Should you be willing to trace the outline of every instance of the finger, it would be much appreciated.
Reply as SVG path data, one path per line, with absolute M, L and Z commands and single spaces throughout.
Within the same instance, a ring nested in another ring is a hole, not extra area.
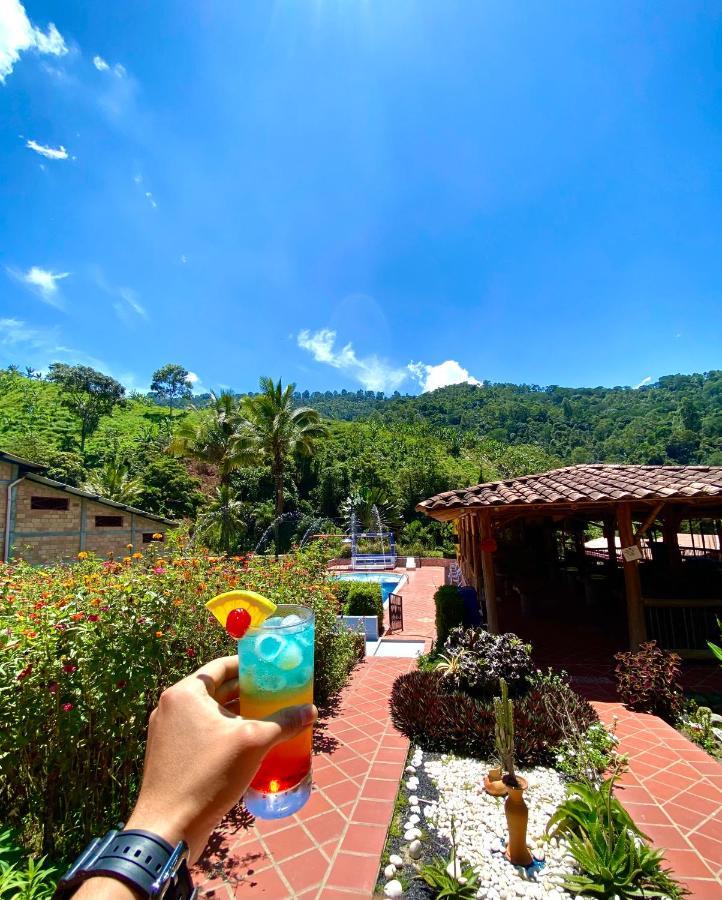
M 316 721 L 318 714 L 317 708 L 312 704 L 306 704 L 283 708 L 267 718 L 253 723 L 254 742 L 266 752 L 277 744 L 291 739 Z
M 210 696 L 214 697 L 218 689 L 226 682 L 238 677 L 238 658 L 235 654 L 213 660 L 200 668 L 190 676 L 192 683 L 202 683 Z
M 225 682 L 216 689 L 214 695 L 214 699 L 221 705 L 226 705 L 231 701 L 237 699 L 239 695 L 239 681 L 237 676 Z

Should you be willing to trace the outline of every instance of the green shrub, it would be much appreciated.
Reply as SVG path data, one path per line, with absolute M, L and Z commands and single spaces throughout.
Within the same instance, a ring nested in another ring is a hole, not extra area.
M 11 829 L 0 825 L 0 900 L 48 900 L 52 897 L 55 885 L 60 873 L 47 863 L 46 856 L 37 860 L 27 855 L 20 845 L 15 832 Z
M 437 647 L 444 646 L 450 631 L 454 628 L 464 624 L 464 604 L 457 587 L 453 585 L 441 585 L 434 594 L 435 612 L 436 642 Z
M 377 616 L 379 634 L 383 632 L 384 620 L 384 610 L 380 584 L 349 580 L 336 580 L 332 587 L 338 601 L 340 614 L 354 616 Z
M 558 771 L 575 779 L 596 780 L 610 767 L 615 757 L 615 749 L 619 741 L 600 721 L 591 725 L 584 733 L 565 739 L 557 749 L 555 765 Z
M 693 701 L 689 701 L 686 709 L 680 718 L 678 725 L 683 734 L 711 755 L 717 758 L 722 758 L 722 716 L 714 712 L 707 706 L 698 704 Z
M 46 852 L 54 859 L 71 855 L 109 823 L 125 820 L 135 798 L 142 769 L 146 724 L 162 690 L 214 657 L 235 651 L 234 643 L 203 608 L 204 600 L 236 586 L 256 590 L 278 603 L 299 603 L 313 608 L 316 616 L 315 699 L 321 705 L 343 685 L 360 652 L 356 635 L 337 630 L 335 599 L 329 587 L 320 546 L 280 561 L 176 553 L 170 544 L 152 544 L 118 562 L 84 559 L 72 566 L 36 568 L 20 563 L 0 567 L 0 807 L 8 824 L 15 827 L 29 850 Z
M 675 722 L 681 712 L 683 704 L 683 694 L 679 679 L 681 671 L 681 659 L 677 654 L 659 647 L 654 640 L 641 644 L 637 650 L 617 653 L 615 659 L 617 664 L 615 670 L 618 691 L 621 701 L 632 710 L 654 714 L 671 723 Z
M 482 699 L 498 695 L 501 677 L 506 680 L 511 695 L 515 697 L 524 693 L 534 672 L 531 656 L 531 646 L 512 633 L 494 635 L 484 629 L 458 627 L 451 630 L 444 646 L 447 653 L 456 655 L 458 663 L 453 672 L 448 673 L 449 682 L 454 689 Z
M 600 898 L 618 897 L 623 900 L 645 896 L 679 898 L 684 894 L 668 872 L 662 868 L 663 856 L 662 851 L 652 850 L 645 842 L 645 837 L 613 793 L 616 778 L 612 777 L 598 785 L 587 783 L 573 783 L 567 787 L 567 797 L 550 818 L 546 831 L 552 836 L 564 836 L 580 872 L 564 877 L 563 886 L 571 893 Z
M 411 740 L 426 750 L 453 753 L 485 759 L 493 755 L 495 718 L 492 700 L 475 699 L 463 693 L 448 691 L 444 677 L 437 671 L 416 671 L 399 676 L 393 685 L 391 699 L 391 712 L 394 725 Z M 599 719 L 590 704 L 574 692 L 562 678 L 537 680 L 532 678 L 528 693 L 514 702 L 515 753 L 517 761 L 523 765 L 554 764 L 556 747 L 562 742 L 569 727 L 583 731 Z M 557 714 L 560 709 L 567 710 L 564 719 Z

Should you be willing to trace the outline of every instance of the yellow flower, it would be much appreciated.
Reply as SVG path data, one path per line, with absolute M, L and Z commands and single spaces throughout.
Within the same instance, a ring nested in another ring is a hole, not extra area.
M 162 541 L 163 539 L 163 534 L 161 533 L 154 533 L 151 538 L 155 541 Z
M 88 558 L 88 553 L 85 551 L 80 551 L 77 556 L 78 560 L 83 560 Z
M 126 545 L 126 549 L 128 550 L 132 550 L 133 549 L 133 545 L 134 544 L 130 543 Z
M 166 560 L 162 558 L 158 558 L 156 561 L 156 565 L 158 566 L 162 566 L 166 564 Z
M 131 562 L 131 556 L 127 556 L 123 557 L 123 563 L 127 563 Z
M 138 552 L 136 552 L 132 554 L 132 558 L 135 559 L 142 559 L 142 553 Z

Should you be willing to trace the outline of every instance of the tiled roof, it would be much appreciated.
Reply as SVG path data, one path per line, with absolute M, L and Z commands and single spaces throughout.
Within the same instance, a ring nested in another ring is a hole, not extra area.
M 702 498 L 722 497 L 722 466 L 659 466 L 592 464 L 582 464 L 503 481 L 491 482 L 438 494 L 418 504 L 416 510 L 432 515 L 447 511 L 504 506 L 525 506 L 543 504 L 556 504 L 562 506 L 627 501 Z

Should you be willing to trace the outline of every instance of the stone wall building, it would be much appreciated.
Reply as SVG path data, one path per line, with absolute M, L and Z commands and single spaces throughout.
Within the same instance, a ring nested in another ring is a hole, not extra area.
M 164 534 L 178 523 L 95 495 L 86 491 L 43 477 L 43 466 L 0 451 L 0 543 L 3 561 L 21 558 L 31 563 L 38 564 L 76 559 L 79 552 L 86 551 L 104 557 L 111 551 L 116 557 L 126 555 L 128 544 L 139 550 L 152 539 L 153 534 Z

